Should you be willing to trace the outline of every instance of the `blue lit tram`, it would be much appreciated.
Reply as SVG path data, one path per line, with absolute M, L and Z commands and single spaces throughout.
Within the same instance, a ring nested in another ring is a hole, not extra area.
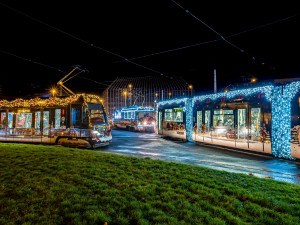
M 119 129 L 125 129 L 131 131 L 150 132 L 154 132 L 155 122 L 155 109 L 151 107 L 140 107 L 134 106 L 136 107 L 126 107 L 119 110 L 114 113 L 114 126 Z
M 156 130 L 158 134 L 199 143 L 216 145 L 239 149 L 272 154 L 277 157 L 292 159 L 296 158 L 300 159 L 300 98 L 299 94 L 300 82 L 294 82 L 290 84 L 279 84 L 272 86 L 267 86 L 223 93 L 199 96 L 192 98 L 177 99 L 160 102 L 158 104 L 156 120 Z
M 75 147 L 94 148 L 107 145 L 111 142 L 112 138 L 111 131 L 104 108 L 98 96 L 83 94 L 67 97 L 38 98 L 25 100 L 19 99 L 12 101 L 0 100 L 0 113 L 1 117 L 0 126 L 0 141 L 11 142 L 42 143 L 49 144 L 59 144 L 65 146 Z

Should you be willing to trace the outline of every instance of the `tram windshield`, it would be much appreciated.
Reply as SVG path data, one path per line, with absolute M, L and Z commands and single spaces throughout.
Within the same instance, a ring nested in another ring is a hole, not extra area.
M 89 109 L 90 113 L 90 121 L 92 125 L 104 125 L 106 122 L 106 117 L 102 106 L 97 104 L 88 104 Z

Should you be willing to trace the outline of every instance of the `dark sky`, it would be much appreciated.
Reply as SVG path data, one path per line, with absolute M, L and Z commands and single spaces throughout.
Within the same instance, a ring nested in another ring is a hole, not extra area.
M 53 1 L 0 1 L 4 4 L 31 16 L 80 39 L 76 39 L 29 18 L 0 4 L 1 38 L 0 50 L 9 52 L 22 57 L 57 68 L 67 72 L 71 70 L 73 65 L 80 65 L 88 69 L 89 73 L 79 75 L 100 82 L 110 81 L 119 76 L 160 76 L 159 74 L 122 61 L 122 59 L 90 46 L 84 42 L 90 43 L 128 58 L 132 58 L 166 50 L 217 39 L 220 37 L 177 6 L 170 0 L 136 1 L 101 1 L 90 3 L 86 1 L 59 2 Z M 223 41 L 218 41 L 213 43 L 134 60 L 135 62 L 163 73 L 168 76 L 183 76 L 187 82 L 193 84 L 198 92 L 212 91 L 213 85 L 213 68 L 217 69 L 219 87 L 224 87 L 237 81 L 241 75 L 254 75 L 260 80 L 264 80 L 294 76 L 299 72 L 299 60 L 300 48 L 299 39 L 300 15 L 253 31 L 251 31 L 227 39 L 247 53 L 242 52 Z M 272 0 L 268 6 L 254 1 L 240 1 L 240 4 L 223 1 L 219 4 L 214 0 L 210 6 L 202 1 L 178 0 L 180 4 L 225 37 L 249 29 L 291 16 L 299 14 L 299 7 L 286 1 L 278 3 Z M 4 95 L 24 95 L 44 91 L 63 77 L 64 73 L 5 54 L 0 51 L 1 67 L 1 83 Z M 97 92 L 101 93 L 106 86 L 77 77 L 66 84 L 73 91 Z

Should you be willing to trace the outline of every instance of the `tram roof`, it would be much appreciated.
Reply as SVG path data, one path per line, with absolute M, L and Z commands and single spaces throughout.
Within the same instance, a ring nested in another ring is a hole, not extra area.
M 152 111 L 156 110 L 152 107 L 143 107 L 136 106 L 132 107 L 125 107 L 121 109 L 121 112 L 126 112 L 137 111 L 141 112 L 146 111 Z

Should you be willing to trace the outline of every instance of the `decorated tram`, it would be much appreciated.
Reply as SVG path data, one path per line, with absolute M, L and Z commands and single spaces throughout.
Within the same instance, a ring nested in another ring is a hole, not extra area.
M 77 94 L 69 97 L 58 97 L 26 99 L 17 99 L 13 101 L 0 100 L 0 112 L 1 116 L 0 127 L 0 141 L 11 142 L 41 143 L 48 144 L 59 144 L 65 146 L 76 147 L 93 148 L 108 145 L 112 138 L 111 131 L 104 108 L 98 96 L 83 94 Z
M 129 130 L 130 131 L 150 132 L 154 132 L 155 120 L 155 109 L 151 107 L 140 107 L 134 106 L 136 107 L 126 107 L 119 110 L 114 113 L 114 125 L 116 128 Z
M 300 97 L 299 93 L 300 81 L 290 81 L 292 82 L 276 83 L 270 85 L 254 87 L 246 89 L 237 90 L 221 93 L 202 95 L 196 96 L 192 98 L 172 99 L 158 103 L 156 115 L 156 132 L 159 134 L 198 143 L 223 146 L 249 151 L 254 151 L 273 155 L 277 157 L 291 159 L 300 158 Z

